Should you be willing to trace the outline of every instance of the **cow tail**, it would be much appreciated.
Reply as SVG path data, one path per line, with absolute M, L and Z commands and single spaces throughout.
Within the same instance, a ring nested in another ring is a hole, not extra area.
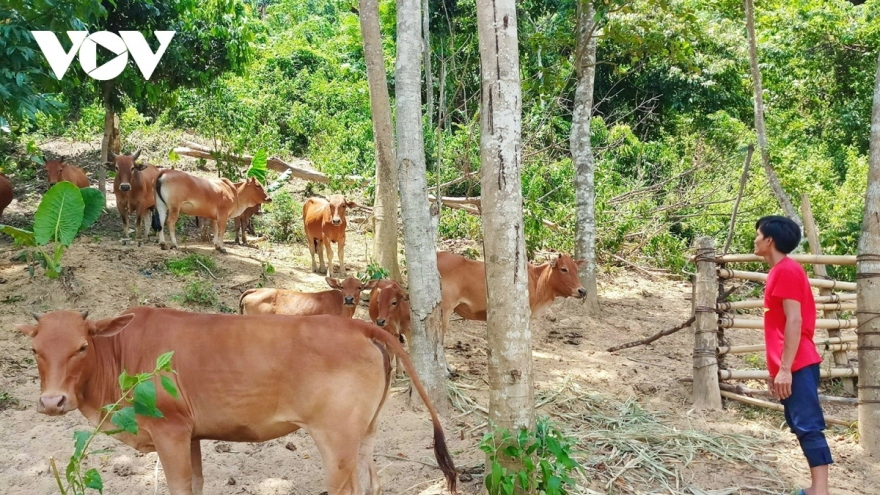
M 155 182 L 155 187 L 156 205 L 160 201 L 165 205 L 165 209 L 167 212 L 167 201 L 163 198 L 161 192 L 162 178 L 166 169 L 164 169 L 159 172 Z M 157 207 L 152 208 L 151 228 L 157 232 L 162 230 L 162 222 Z
M 162 229 L 158 211 L 155 207 L 150 207 L 151 215 L 151 229 L 155 232 L 161 231 Z
M 415 372 L 414 367 L 407 353 L 402 346 L 398 343 L 397 338 L 386 331 L 374 325 L 368 325 L 367 330 L 367 337 L 380 341 L 395 355 L 401 360 L 416 390 L 428 409 L 432 420 L 434 436 L 434 451 L 437 462 L 446 479 L 448 489 L 452 494 L 456 494 L 457 472 L 446 445 L 445 436 L 435 408 L 428 397 L 423 385 Z

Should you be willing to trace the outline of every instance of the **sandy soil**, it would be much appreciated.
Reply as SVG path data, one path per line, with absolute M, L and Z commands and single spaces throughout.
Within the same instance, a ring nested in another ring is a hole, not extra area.
M 223 306 L 235 309 L 241 291 L 255 285 L 261 274 L 260 261 L 270 261 L 277 270 L 269 284 L 284 288 L 315 291 L 326 286 L 323 277 L 310 272 L 306 246 L 273 244 L 261 236 L 252 248 L 228 245 L 229 254 L 220 255 L 190 234 L 179 252 L 163 252 L 152 242 L 141 247 L 119 243 L 121 223 L 114 210 L 78 239 L 64 258 L 70 273 L 61 281 L 49 281 L 40 272 L 31 280 L 8 238 L 0 236 L 0 392 L 0 493 L 11 495 L 53 494 L 58 492 L 49 468 L 49 458 L 66 459 L 73 449 L 72 432 L 89 426 L 78 412 L 55 418 L 37 414 L 33 408 L 39 392 L 39 377 L 25 337 L 14 330 L 15 325 L 30 322 L 29 312 L 86 308 L 94 318 L 109 317 L 135 304 L 162 305 L 196 311 L 215 311 L 219 309 L 183 306 L 176 300 L 188 282 L 199 277 L 215 288 Z M 601 309 L 590 315 L 579 301 L 557 301 L 549 312 L 534 323 L 533 336 L 535 384 L 539 395 L 568 382 L 593 395 L 619 401 L 632 399 L 675 429 L 694 429 L 720 436 L 738 434 L 751 436 L 757 443 L 755 462 L 766 466 L 765 472 L 745 463 L 724 462 L 703 454 L 681 470 L 681 493 L 786 493 L 795 487 L 809 485 L 809 476 L 794 436 L 785 430 L 781 414 L 730 404 L 721 412 L 698 413 L 691 410 L 689 384 L 680 380 L 691 377 L 693 333 L 687 329 L 648 345 L 611 354 L 605 348 L 645 337 L 683 322 L 690 316 L 690 283 L 663 276 L 608 267 L 600 280 Z M 320 494 L 325 489 L 317 450 L 307 434 L 301 432 L 261 444 L 203 441 L 206 494 Z M 401 391 L 406 383 L 398 382 L 383 410 L 375 457 L 385 494 L 442 493 L 439 470 L 424 464 L 434 464 L 428 416 L 424 411 L 411 409 Z M 143 455 L 109 438 L 101 438 L 96 447 L 114 447 L 113 452 L 93 457 L 90 463 L 102 471 L 106 493 L 142 495 L 165 492 L 164 478 L 154 453 Z M 446 340 L 450 363 L 460 374 L 454 382 L 484 408 L 488 403 L 484 323 L 455 321 Z M 827 432 L 837 463 L 831 467 L 832 493 L 839 495 L 880 494 L 880 465 L 860 450 L 852 432 L 836 427 Z M 480 492 L 483 455 L 477 448 L 485 430 L 483 413 L 449 409 L 443 422 L 457 466 L 470 472 L 460 483 L 462 493 Z M 216 259 L 217 269 L 209 275 L 177 277 L 160 268 L 166 258 L 182 256 L 195 251 Z M 603 464 L 588 465 L 579 493 L 672 493 L 658 486 L 606 485 L 600 471 L 608 468 Z M 36 206 L 40 187 L 25 184 L 16 186 L 19 199 L 7 211 L 6 223 L 25 226 Z M 364 236 L 352 222 L 346 254 L 350 273 L 365 267 L 366 259 Z M 844 418 L 855 418 L 854 406 L 836 406 L 827 413 Z M 737 334 L 736 343 L 757 343 L 760 335 Z M 299 196 L 304 188 L 300 182 L 286 186 Z M 746 367 L 747 361 L 731 359 L 731 366 Z M 552 413 L 551 404 L 538 410 L 539 414 Z M 367 318 L 365 306 L 354 317 Z

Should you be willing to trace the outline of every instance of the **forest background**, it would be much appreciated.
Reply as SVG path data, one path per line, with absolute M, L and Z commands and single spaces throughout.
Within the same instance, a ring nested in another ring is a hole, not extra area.
M 597 251 L 600 265 L 624 260 L 682 272 L 694 237 L 710 234 L 721 243 L 726 238 L 749 145 L 755 143 L 753 103 L 743 3 L 730 0 L 637 0 L 611 2 L 612 8 L 600 12 L 594 106 L 591 128 L 595 160 Z M 123 145 L 132 134 L 174 144 L 187 131 L 209 138 L 228 152 L 306 157 L 332 179 L 328 190 L 364 193 L 363 203 L 371 204 L 375 157 L 369 95 L 356 1 L 331 0 L 210 0 L 198 3 L 202 12 L 220 13 L 225 22 L 200 28 L 204 53 L 211 53 L 209 38 L 225 40 L 225 60 L 205 62 L 235 70 L 215 73 L 189 65 L 186 81 L 119 94 L 113 104 L 119 111 Z M 856 253 L 867 178 L 871 100 L 880 36 L 880 1 L 773 0 L 756 3 L 756 28 L 771 163 L 788 195 L 798 204 L 802 194 L 808 194 L 826 254 Z M 531 253 L 548 247 L 572 253 L 575 218 L 573 171 L 569 142 L 574 91 L 575 1 L 525 0 L 517 2 L 523 101 L 522 146 L 527 248 Z M 480 79 L 474 0 L 429 0 L 431 69 L 426 81 L 424 123 L 429 186 L 454 182 L 441 190 L 443 196 L 478 196 Z M 9 65 L 0 68 L 0 168 L 19 175 L 38 174 L 42 167 L 30 159 L 35 144 L 58 135 L 88 142 L 102 136 L 106 106 L 99 84 L 83 84 L 74 75 L 56 83 L 54 91 L 28 95 L 28 87 L 45 87 L 48 67 L 33 70 L 42 56 L 19 35 L 27 19 L 12 17 L 0 30 L 0 53 L 7 53 Z M 781 212 L 761 166 L 751 164 L 730 251 L 750 253 L 756 217 Z M 15 0 L 15 13 L 48 12 L 60 19 L 68 8 L 85 29 L 101 2 L 56 2 L 52 0 Z M 464 211 L 447 209 L 440 216 L 440 237 L 481 239 L 480 219 Z M 387 77 L 394 98 L 395 1 L 379 2 Z M 139 2 L 120 0 L 146 17 L 166 8 L 185 13 L 196 2 Z M 854 279 L 853 268 L 831 272 L 834 278 Z M 176 17 L 174 22 L 198 24 L 198 15 Z M 182 59 L 170 49 L 163 62 Z M 30 69 L 15 71 L 16 56 Z M 221 171 L 233 178 L 242 171 L 233 169 Z

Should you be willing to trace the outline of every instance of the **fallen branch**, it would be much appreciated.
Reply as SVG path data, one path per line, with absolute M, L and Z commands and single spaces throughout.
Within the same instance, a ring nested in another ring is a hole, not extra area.
M 685 322 L 677 326 L 660 332 L 652 336 L 642 340 L 627 343 L 607 349 L 607 352 L 612 352 L 641 345 L 646 345 L 660 338 L 674 333 L 693 324 L 695 320 L 694 315 Z
M 246 155 L 236 155 L 215 150 L 197 143 L 184 140 L 181 143 L 185 146 L 174 148 L 174 152 L 181 155 L 211 160 L 215 160 L 219 157 L 231 161 L 243 164 L 248 165 L 252 162 L 254 156 Z M 290 164 L 276 157 L 271 157 L 267 159 L 267 168 L 283 173 L 289 170 L 293 176 L 306 180 L 323 183 L 328 183 L 330 178 L 319 172 Z M 304 165 L 311 165 L 310 160 L 300 159 L 300 162 Z
M 773 396 L 769 390 L 751 389 L 740 384 L 720 383 L 719 385 L 721 390 L 747 396 L 755 395 L 764 396 Z M 818 396 L 820 401 L 832 403 L 837 403 L 851 405 L 858 405 L 858 398 L 851 398 L 831 396 L 819 394 Z
M 460 209 L 476 216 L 481 216 L 481 197 L 471 197 L 467 198 L 459 197 L 441 197 L 441 203 L 445 206 L 455 209 Z M 541 221 L 544 226 L 557 231 L 561 231 L 559 225 L 546 219 L 541 219 Z M 436 202 L 437 200 L 436 196 L 432 195 L 428 195 L 429 201 Z

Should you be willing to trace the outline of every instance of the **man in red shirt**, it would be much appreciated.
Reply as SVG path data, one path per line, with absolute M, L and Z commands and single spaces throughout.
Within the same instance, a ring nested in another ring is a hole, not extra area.
M 766 283 L 764 302 L 764 332 L 770 392 L 783 403 L 786 423 L 796 435 L 810 467 L 812 486 L 800 491 L 801 495 L 828 495 L 828 480 L 829 466 L 833 461 L 823 432 L 825 425 L 823 413 L 818 399 L 819 369 L 822 360 L 813 342 L 816 317 L 815 301 L 806 273 L 799 264 L 787 256 L 800 242 L 801 234 L 799 226 L 789 218 L 778 216 L 765 216 L 756 222 L 755 254 L 761 256 L 771 267 Z

